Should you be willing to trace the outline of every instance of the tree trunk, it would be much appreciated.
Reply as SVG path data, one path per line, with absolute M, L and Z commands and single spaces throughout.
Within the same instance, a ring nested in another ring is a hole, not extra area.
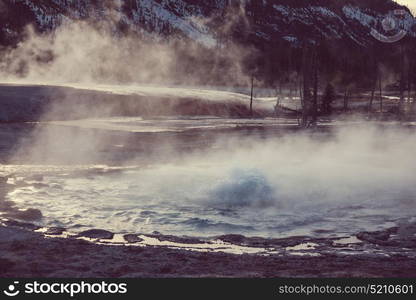
M 253 116 L 253 101 L 254 85 L 254 75 L 252 75 L 251 82 L 251 89 L 250 106 L 250 118 L 254 117 Z
M 409 104 L 411 103 L 411 99 L 412 85 L 410 77 L 411 76 L 410 72 L 408 73 L 407 86 L 408 91 L 407 96 L 407 103 Z
M 318 96 L 319 76 L 318 63 L 317 54 L 315 50 L 314 52 L 313 75 L 313 89 L 312 110 L 312 125 L 315 126 L 317 125 L 318 117 Z
M 376 86 L 376 82 L 375 82 L 372 89 L 371 93 L 371 97 L 369 103 L 368 109 L 368 113 L 371 114 L 372 112 L 374 98 L 375 94 Z
M 344 108 L 343 106 L 344 112 L 347 112 L 349 108 L 349 92 L 348 87 L 346 87 L 344 93 Z
M 405 89 L 405 59 L 403 51 L 403 47 L 401 45 L 400 50 L 400 58 L 401 56 L 400 63 L 401 72 L 400 77 L 400 98 L 398 110 L 398 115 L 399 119 L 402 119 L 404 114 Z
M 379 96 L 380 112 L 380 116 L 382 116 L 383 112 L 383 101 L 382 90 L 382 86 L 381 73 L 379 73 Z
M 412 101 L 412 86 L 413 88 L 412 79 L 412 72 L 414 69 L 415 64 L 414 61 L 413 62 L 411 58 L 411 62 L 409 67 L 407 71 L 408 71 L 407 79 L 408 85 L 408 93 L 407 102 L 409 107 L 409 111 L 412 113 L 414 113 L 414 103 L 416 102 Z
M 312 62 L 311 51 L 309 47 L 304 47 L 303 52 L 302 66 L 303 70 L 303 84 L 302 89 L 303 93 L 302 102 L 302 112 L 301 127 L 306 128 L 309 126 L 309 120 L 311 108 L 312 97 L 310 87 L 311 89 L 311 66 Z

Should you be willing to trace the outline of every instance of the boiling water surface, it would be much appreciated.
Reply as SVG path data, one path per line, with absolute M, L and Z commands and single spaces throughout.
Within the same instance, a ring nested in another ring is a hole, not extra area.
M 324 139 L 308 134 L 292 134 L 264 139 L 250 137 L 243 143 L 244 135 L 235 140 L 222 136 L 212 147 L 202 152 L 195 151 L 191 153 L 167 149 L 163 155 L 169 163 L 163 163 L 157 159 L 143 165 L 143 160 L 115 163 L 116 167 L 85 165 L 78 166 L 38 165 L 0 165 L 0 174 L 9 175 L 7 200 L 14 202 L 19 209 L 38 208 L 44 216 L 39 222 L 47 226 L 61 226 L 74 231 L 96 228 L 100 228 L 122 233 L 148 233 L 156 231 L 166 234 L 201 236 L 212 236 L 230 233 L 252 236 L 278 237 L 297 235 L 343 235 L 378 229 L 414 221 L 416 209 L 416 159 L 416 136 L 413 130 L 377 128 L 366 125 L 362 127 L 347 127 L 334 131 L 331 137 Z M 100 141 L 92 141 L 94 135 L 85 136 L 84 131 L 80 131 L 79 142 L 73 134 L 68 137 L 68 153 L 74 157 L 94 156 L 98 153 L 93 146 L 82 149 L 83 145 L 100 145 Z M 46 135 L 38 134 L 38 143 L 28 147 L 30 153 L 46 154 L 51 157 L 56 154 L 64 134 Z M 111 147 L 114 156 L 123 155 L 120 147 Z M 49 145 L 56 140 L 60 143 Z M 111 138 L 105 142 L 111 143 Z
M 100 228 L 122 233 L 127 232 L 149 233 L 155 231 L 165 234 L 200 236 L 212 236 L 230 233 L 271 237 L 298 235 L 343 235 L 364 230 L 375 230 L 411 220 L 415 212 L 414 203 L 415 187 L 398 182 L 385 185 L 383 178 L 379 178 L 379 184 L 366 183 L 338 178 L 335 182 L 344 182 L 344 186 L 333 186 L 335 180 L 329 176 L 314 178 L 293 171 L 289 173 L 287 168 L 266 169 L 251 167 L 238 167 L 234 164 L 212 163 L 207 164 L 197 163 L 185 165 L 160 165 L 144 168 L 121 169 L 116 172 L 73 174 L 70 167 L 61 170 L 57 168 L 42 177 L 9 179 L 9 183 L 13 188 L 6 197 L 15 202 L 19 208 L 36 208 L 41 210 L 44 216 L 40 224 L 48 226 L 62 226 L 73 231 L 78 231 L 93 228 Z M 303 169 L 292 162 L 292 169 Z M 42 167 L 37 167 L 37 171 L 41 171 Z

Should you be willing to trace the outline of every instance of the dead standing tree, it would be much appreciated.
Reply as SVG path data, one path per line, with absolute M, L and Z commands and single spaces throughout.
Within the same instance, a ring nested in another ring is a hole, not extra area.
M 252 74 L 251 79 L 251 85 L 250 102 L 250 106 L 249 110 L 250 108 L 249 114 L 250 112 L 250 118 L 253 118 L 253 106 L 254 90 L 254 74 Z
M 404 116 L 405 112 L 405 99 L 406 79 L 406 65 L 408 64 L 407 60 L 406 56 L 405 58 L 406 53 L 403 49 L 403 45 L 400 45 L 400 83 L 399 81 L 400 97 L 398 111 L 398 116 L 400 120 L 402 120 Z
M 302 75 L 301 96 L 301 100 L 302 112 L 301 116 L 300 125 L 303 129 L 304 128 L 308 127 L 309 115 L 311 99 L 311 95 L 310 90 L 311 82 L 310 78 L 311 70 L 310 50 L 304 47 L 302 57 Z
M 301 92 L 302 114 L 301 119 L 299 124 L 302 128 L 306 128 L 312 125 L 316 125 L 317 119 L 317 110 L 318 102 L 317 104 L 318 90 L 318 69 L 317 56 L 316 49 L 310 45 L 306 45 L 303 49 L 302 60 L 302 81 Z
M 312 72 L 313 88 L 312 105 L 311 118 L 312 118 L 311 123 L 312 126 L 316 126 L 318 121 L 318 100 L 319 78 L 319 62 L 317 50 L 314 46 L 313 50 L 312 67 L 313 68 Z
M 368 109 L 368 116 L 371 117 L 373 110 L 373 104 L 374 102 L 378 79 L 379 73 L 379 64 L 378 60 L 371 57 L 370 67 L 371 71 L 370 73 L 371 87 L 371 95 L 369 101 L 367 111 Z

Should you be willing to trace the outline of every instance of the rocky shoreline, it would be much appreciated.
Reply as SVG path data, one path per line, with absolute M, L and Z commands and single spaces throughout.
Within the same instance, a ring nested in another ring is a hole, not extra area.
M 91 230 L 75 235 L 63 235 L 64 229 L 51 228 L 42 230 L 33 224 L 4 219 L 0 231 L 0 277 L 18 277 L 84 278 L 93 277 L 101 278 L 172 277 L 241 277 L 245 278 L 258 277 L 263 278 L 280 277 L 416 277 L 416 238 L 414 234 L 414 224 L 403 228 L 398 227 L 376 232 L 364 232 L 351 237 L 335 238 L 294 237 L 279 239 L 250 238 L 238 235 L 227 235 L 208 240 L 201 240 L 193 238 L 166 236 L 157 233 L 150 235 L 124 235 L 123 239 L 117 238 L 117 234 L 101 230 Z M 233 249 L 236 253 L 230 253 L 229 249 Z

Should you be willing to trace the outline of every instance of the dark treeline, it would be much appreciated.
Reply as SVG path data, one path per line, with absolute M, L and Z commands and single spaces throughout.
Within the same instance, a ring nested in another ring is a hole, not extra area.
M 324 103 L 325 97 L 332 93 L 334 98 L 338 96 L 343 98 L 344 103 L 343 111 L 349 111 L 349 100 L 352 96 L 366 92 L 370 94 L 367 109 L 369 113 L 376 111 L 383 112 L 383 95 L 386 91 L 399 96 L 400 100 L 397 107 L 391 112 L 402 118 L 409 113 L 415 113 L 416 104 L 414 100 L 416 91 L 416 43 L 414 39 L 408 37 L 393 44 L 383 43 L 375 40 L 373 44 L 366 47 L 359 46 L 353 43 L 320 41 L 314 43 L 304 42 L 299 48 L 283 43 L 270 45 L 255 59 L 247 64 L 248 68 L 255 66 L 253 70 L 257 80 L 268 87 L 274 87 L 280 91 L 285 90 L 294 91 L 302 97 L 304 126 L 311 122 L 316 122 L 317 113 L 329 114 L 332 109 L 328 106 L 328 102 Z M 317 104 L 319 97 L 321 105 Z
M 251 32 L 244 35 L 240 42 L 251 44 L 256 46 L 259 55 L 250 57 L 246 62 L 247 72 L 252 72 L 257 80 L 266 87 L 272 87 L 281 92 L 288 89 L 290 95 L 293 91 L 301 97 L 302 106 L 301 113 L 301 125 L 305 127 L 316 124 L 318 115 L 330 115 L 333 111 L 331 104 L 337 98 L 342 98 L 343 102 L 342 112 L 350 112 L 350 99 L 358 95 L 367 94 L 368 104 L 363 111 L 370 115 L 376 111 L 381 115 L 386 112 L 399 119 L 413 117 L 416 113 L 416 39 L 410 34 L 400 41 L 393 43 L 380 42 L 365 31 L 361 35 L 369 37 L 364 44 L 348 38 L 332 39 L 324 38 L 303 24 L 297 24 L 291 33 L 296 39 L 289 41 L 280 39 L 272 40 L 266 43 L 261 43 L 256 35 L 256 28 L 263 21 L 263 11 L 271 8 L 259 1 L 248 1 L 248 11 L 252 12 L 249 16 L 250 28 Z M 367 9 L 390 10 L 397 7 L 390 1 L 327 1 L 323 0 L 318 2 L 323 5 L 333 6 L 337 5 L 341 7 L 346 4 L 353 5 Z M 390 94 L 399 96 L 400 100 L 396 106 L 387 110 L 383 106 L 383 96 L 386 92 Z M 292 7 L 298 5 L 304 8 L 304 1 L 291 1 Z M 237 40 L 243 35 L 237 33 Z

